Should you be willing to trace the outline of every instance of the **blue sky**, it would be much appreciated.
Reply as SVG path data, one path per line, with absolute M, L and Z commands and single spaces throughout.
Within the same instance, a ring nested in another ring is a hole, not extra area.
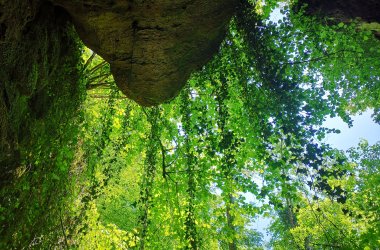
M 361 139 L 365 139 L 369 142 L 370 146 L 380 140 L 380 125 L 373 122 L 371 116 L 373 112 L 369 110 L 360 115 L 353 116 L 353 127 L 349 128 L 347 124 L 337 117 L 333 118 L 328 118 L 323 125 L 329 128 L 335 128 L 341 130 L 341 134 L 329 134 L 324 141 L 328 143 L 333 147 L 343 150 L 347 150 L 348 148 L 357 146 L 360 140 Z

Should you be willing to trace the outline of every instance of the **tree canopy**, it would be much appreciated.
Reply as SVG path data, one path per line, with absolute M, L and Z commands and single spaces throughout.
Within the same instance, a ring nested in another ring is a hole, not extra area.
M 358 28 L 358 22 L 332 24 L 325 19 L 306 15 L 302 10 L 294 12 L 291 4 L 274 1 L 243 1 L 229 25 L 228 33 L 214 58 L 191 77 L 179 96 L 170 102 L 151 108 L 142 107 L 123 96 L 116 86 L 108 65 L 101 57 L 82 45 L 79 61 L 73 70 L 79 77 L 76 101 L 81 104 L 73 108 L 68 90 L 53 86 L 52 93 L 65 92 L 49 108 L 48 117 L 34 121 L 26 138 L 30 141 L 21 146 L 20 163 L 16 170 L 14 181 L 2 187 L 0 211 L 1 231 L 0 247 L 6 249 L 32 248 L 41 249 L 60 248 L 79 249 L 377 249 L 380 243 L 380 142 L 370 146 L 364 139 L 357 147 L 344 152 L 323 143 L 325 135 L 339 131 L 323 127 L 326 118 L 338 116 L 351 125 L 351 115 L 372 109 L 374 121 L 380 123 L 380 44 L 370 31 Z M 270 217 L 269 240 L 255 226 L 257 222 Z M 281 19 L 274 20 L 273 11 L 281 12 Z

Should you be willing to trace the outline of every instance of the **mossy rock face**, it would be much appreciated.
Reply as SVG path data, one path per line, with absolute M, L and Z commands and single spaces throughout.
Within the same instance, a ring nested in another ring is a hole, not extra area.
M 378 40 L 380 40 L 380 0 L 368 0 L 364 1 L 360 0 L 337 0 L 333 1 L 329 0 L 300 0 L 294 7 L 294 11 L 297 12 L 303 7 L 307 15 L 316 16 L 322 18 L 326 18 L 328 24 L 336 24 L 341 22 L 348 23 L 352 22 L 353 20 L 358 21 L 358 29 L 371 31 Z
M 77 37 L 67 14 L 62 8 L 57 8 L 47 1 L 35 0 L 27 1 L 21 0 L 7 1 L 0 1 L 0 178 L 0 186 L 11 181 L 15 168 L 19 167 L 21 162 L 24 157 L 22 151 L 32 145 L 31 135 L 38 123 L 55 123 L 47 120 L 53 117 L 73 117 L 84 90 L 80 89 L 78 67 L 80 59 L 80 46 Z M 50 130 L 54 132 L 62 125 L 56 121 L 56 126 Z
M 338 21 L 347 22 L 352 20 L 358 18 L 365 22 L 371 23 L 372 22 L 380 22 L 380 1 L 376 0 L 337 0 L 333 1 L 329 0 L 300 0 L 297 5 L 298 8 L 306 4 L 306 13 L 312 15 L 316 15 L 335 19 Z
M 144 1 L 140 0 L 130 1 L 121 0 L 101 1 L 54 0 L 53 2 L 67 10 L 72 18 L 78 33 L 84 43 L 110 63 L 112 72 L 117 84 L 126 96 L 145 106 L 157 105 L 175 97 L 186 82 L 192 72 L 206 63 L 217 50 L 225 34 L 226 26 L 233 14 L 238 1 L 230 0 L 219 0 L 215 1 L 203 0 L 154 0 Z
M 82 46 L 69 19 L 66 11 L 44 0 L 0 0 L 0 225 L 0 249 L 47 249 L 64 248 L 59 245 L 60 235 L 55 232 L 60 222 L 58 218 L 71 177 L 67 169 L 71 164 L 81 117 L 79 106 L 85 95 L 85 87 L 81 77 L 81 54 Z M 68 164 L 64 164 L 56 159 L 64 159 Z

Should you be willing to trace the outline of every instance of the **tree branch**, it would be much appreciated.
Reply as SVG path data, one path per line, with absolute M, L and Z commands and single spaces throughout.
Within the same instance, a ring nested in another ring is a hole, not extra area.
M 91 69 L 89 70 L 88 74 L 90 75 L 96 71 L 103 66 L 107 64 L 107 62 L 105 61 L 103 61 Z
M 82 72 L 84 72 L 89 65 L 93 60 L 95 58 L 96 54 L 94 51 L 84 65 L 82 69 Z
M 92 98 L 104 99 L 108 99 L 111 97 L 107 95 L 88 95 Z M 121 96 L 119 97 L 115 97 L 112 99 L 129 99 L 125 96 Z
M 90 84 L 86 85 L 86 90 L 92 90 L 99 87 L 106 86 L 110 86 L 110 83 L 108 82 L 101 82 L 94 84 Z
M 329 58 L 331 57 L 329 56 L 335 55 L 342 52 L 359 53 L 356 51 L 344 50 L 340 50 L 335 52 L 327 54 L 323 56 L 318 57 L 309 59 L 308 60 L 294 61 L 295 62 L 290 61 L 285 63 L 280 63 L 282 66 L 287 65 L 294 65 L 299 64 L 312 62 L 325 60 Z

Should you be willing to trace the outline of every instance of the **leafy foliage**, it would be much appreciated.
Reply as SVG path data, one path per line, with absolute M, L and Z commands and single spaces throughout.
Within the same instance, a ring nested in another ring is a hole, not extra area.
M 53 6 L 46 4 L 41 7 L 41 12 L 37 15 L 34 1 L 16 1 L 4 5 L 15 20 L 1 35 L 0 48 L 1 59 L 0 66 L 1 91 L 0 103 L 1 131 L 2 135 L 0 145 L 1 184 L 0 197 L 0 248 L 5 249 L 38 248 L 48 248 L 53 245 L 65 243 L 64 227 L 69 228 L 71 222 L 68 218 L 72 211 L 65 211 L 65 206 L 72 203 L 72 181 L 75 176 L 72 172 L 71 164 L 75 158 L 75 152 L 78 146 L 77 142 L 78 127 L 81 122 L 79 106 L 85 95 L 79 72 L 81 51 L 82 47 L 72 27 L 64 21 L 62 13 L 55 12 Z
M 20 178 L 15 185 L 3 191 L 7 202 L 0 205 L 1 220 L 7 223 L 3 246 L 26 246 L 40 248 L 62 247 L 84 249 L 263 249 L 270 246 L 276 249 L 371 249 L 377 246 L 379 237 L 378 188 L 379 144 L 371 146 L 364 142 L 346 154 L 320 142 L 325 135 L 336 131 L 321 127 L 327 116 L 339 116 L 350 124 L 350 114 L 372 108 L 379 109 L 379 72 L 372 69 L 378 68 L 379 44 L 366 32 L 357 32 L 354 25 L 339 24 L 329 27 L 315 19 L 291 12 L 288 7 L 273 1 L 246 2 L 240 6 L 237 16 L 232 20 L 226 38 L 214 59 L 193 75 L 179 97 L 169 103 L 153 108 L 143 108 L 124 98 L 118 91 L 110 74 L 108 64 L 88 49 L 83 50 L 81 66 L 68 69 L 68 73 L 81 73 L 80 86 L 88 91 L 78 116 L 69 117 L 77 108 L 63 110 L 71 92 L 58 85 L 49 85 L 54 94 L 63 91 L 44 119 L 36 123 L 22 158 L 22 165 L 18 169 Z M 254 228 L 255 221 L 272 216 L 271 232 L 272 237 L 267 247 L 263 241 L 263 235 Z M 266 19 L 276 5 L 283 13 L 283 18 L 276 23 Z M 28 218 L 30 222 L 10 224 L 17 218 Z M 30 226 L 38 226 L 40 231 L 26 232 Z M 56 79 L 64 81 L 65 74 Z M 74 99 L 81 101 L 81 94 Z

